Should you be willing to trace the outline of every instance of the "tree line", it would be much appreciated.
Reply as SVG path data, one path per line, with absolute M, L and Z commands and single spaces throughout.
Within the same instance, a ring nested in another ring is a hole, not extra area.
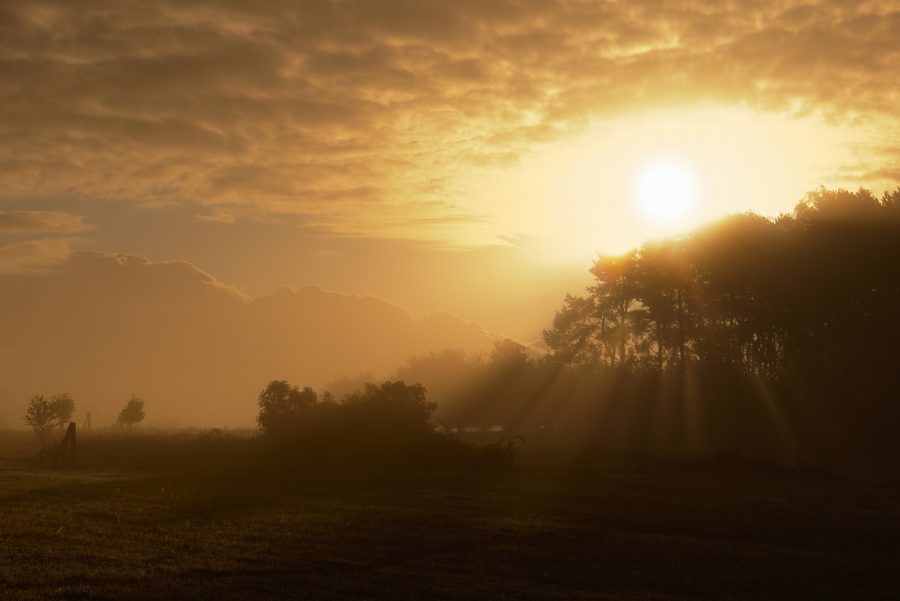
M 555 360 L 568 365 L 619 366 L 641 371 L 682 372 L 692 366 L 729 365 L 744 373 L 783 378 L 786 370 L 802 366 L 829 369 L 837 367 L 869 372 L 882 366 L 893 345 L 891 333 L 896 333 L 900 280 L 900 189 L 879 199 L 862 189 L 857 192 L 819 190 L 808 195 L 791 213 L 772 220 L 750 213 L 735 215 L 686 237 L 649 243 L 623 256 L 599 259 L 590 270 L 596 280 L 585 295 L 568 297 L 543 337 Z
M 422 382 L 438 402 L 437 417 L 452 428 L 498 428 L 515 431 L 555 430 L 617 452 L 670 456 L 729 454 L 811 465 L 897 465 L 900 453 L 896 432 L 900 426 L 900 371 L 895 348 L 900 337 L 900 189 L 877 198 L 870 191 L 820 190 L 808 194 L 791 213 L 771 219 L 750 213 L 733 215 L 683 237 L 649 242 L 625 255 L 599 258 L 590 269 L 595 281 L 582 295 L 568 295 L 543 337 L 547 352 L 543 358 L 510 341 L 502 342 L 491 356 L 479 358 L 452 351 L 414 358 L 397 374 L 405 380 Z

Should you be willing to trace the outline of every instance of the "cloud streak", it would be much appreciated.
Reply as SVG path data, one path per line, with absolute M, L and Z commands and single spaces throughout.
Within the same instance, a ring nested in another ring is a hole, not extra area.
M 76 233 L 90 229 L 82 217 L 65 212 L 49 211 L 21 211 L 0 211 L 0 234 L 64 233 Z

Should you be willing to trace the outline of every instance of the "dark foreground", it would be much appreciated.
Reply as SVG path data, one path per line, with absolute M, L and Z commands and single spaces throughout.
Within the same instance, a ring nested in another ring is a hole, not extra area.
M 774 599 L 896 599 L 900 593 L 900 499 L 896 486 L 866 485 L 804 472 L 714 468 L 616 469 L 516 466 L 505 471 L 380 473 L 370 470 L 223 468 L 171 468 L 139 471 L 57 470 L 0 459 L 0 598 L 45 599 L 471 598 L 476 599 Z

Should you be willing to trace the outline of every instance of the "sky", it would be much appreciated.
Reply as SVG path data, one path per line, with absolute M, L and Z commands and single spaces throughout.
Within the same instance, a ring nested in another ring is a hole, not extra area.
M 578 292 L 588 281 L 587 268 L 599 254 L 623 252 L 649 238 L 680 233 L 726 213 L 751 210 L 770 216 L 785 212 L 817 186 L 868 187 L 878 194 L 900 183 L 900 1 L 776 1 L 387 0 L 78 2 L 36 0 L 0 3 L 0 290 L 72 270 L 79 252 L 132 255 L 158 262 L 182 261 L 252 299 L 282 288 L 307 286 L 383 298 L 419 318 L 444 310 L 497 334 L 537 340 L 566 292 Z M 684 183 L 683 207 L 671 212 L 671 190 Z M 642 189 L 670 191 L 641 204 Z

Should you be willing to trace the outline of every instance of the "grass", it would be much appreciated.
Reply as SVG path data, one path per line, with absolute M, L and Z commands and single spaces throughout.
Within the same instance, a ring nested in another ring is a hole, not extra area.
M 129 457 L 164 455 L 167 448 L 191 455 L 190 436 L 123 438 L 121 449 L 108 439 L 82 437 L 83 457 L 73 470 L 36 467 L 23 458 L 30 445 L 26 436 L 0 435 L 0 599 L 260 599 L 264 598 L 591 599 L 785 598 L 860 599 L 895 598 L 900 586 L 900 491 L 896 486 L 855 483 L 818 474 L 767 469 L 677 468 L 610 468 L 522 463 L 505 470 L 336 468 L 322 459 L 289 470 L 259 461 L 239 461 L 233 452 L 217 464 L 208 453 L 202 462 L 148 462 L 129 468 Z M 195 434 L 200 450 L 210 441 Z

